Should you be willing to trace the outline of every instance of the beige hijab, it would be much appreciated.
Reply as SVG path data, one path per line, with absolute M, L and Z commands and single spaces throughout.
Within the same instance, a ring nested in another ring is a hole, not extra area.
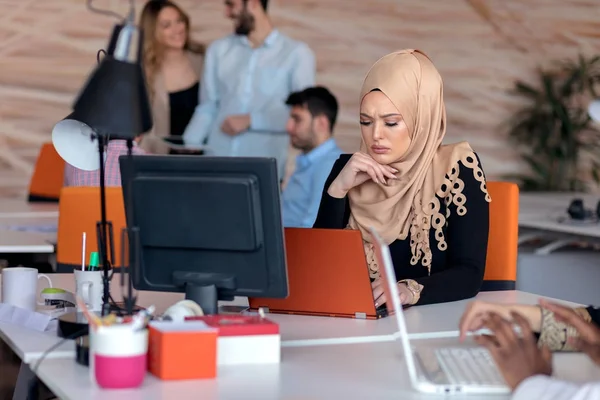
M 370 236 L 368 232 L 369 227 L 374 227 L 388 244 L 398 239 L 403 240 L 410 236 L 410 244 L 412 253 L 411 264 L 416 265 L 419 261 L 430 270 L 431 256 L 429 233 L 431 228 L 436 230 L 435 236 L 439 250 L 444 251 L 447 247 L 443 230 L 450 213 L 450 207 L 446 209 L 445 216 L 440 211 L 440 202 L 437 196 L 445 201 L 446 205 L 456 204 L 459 217 L 467 212 L 465 205 L 466 199 L 462 191 L 464 183 L 458 176 L 459 169 L 458 162 L 473 170 L 475 178 L 481 183 L 480 187 L 489 202 L 483 173 L 469 144 L 465 142 L 449 145 L 441 145 L 446 131 L 446 115 L 443 97 L 443 83 L 440 75 L 429 58 L 421 51 L 409 49 L 388 54 L 376 62 L 367 74 L 361 90 L 360 99 L 377 88 L 390 99 L 403 117 L 411 136 L 411 143 L 406 153 L 390 165 L 399 171 L 397 175 L 399 179 L 390 181 L 387 186 L 370 180 L 348 192 L 351 214 L 348 228 L 361 230 L 372 272 L 376 273 L 378 269 L 374 260 Z M 361 145 L 361 151 L 366 152 L 364 141 Z

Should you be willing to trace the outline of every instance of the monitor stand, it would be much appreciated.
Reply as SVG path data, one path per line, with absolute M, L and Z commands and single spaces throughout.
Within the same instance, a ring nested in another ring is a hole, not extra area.
M 185 287 L 185 299 L 195 301 L 202 309 L 205 315 L 211 315 L 218 314 L 218 300 L 233 300 L 233 296 L 227 296 L 222 293 L 223 290 L 228 291 L 232 291 L 236 288 L 234 275 L 211 273 L 174 272 L 173 277 L 176 285 Z

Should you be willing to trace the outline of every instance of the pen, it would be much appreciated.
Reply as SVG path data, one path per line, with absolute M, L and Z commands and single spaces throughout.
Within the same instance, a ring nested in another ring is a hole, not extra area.
M 94 271 L 98 270 L 99 262 L 99 257 L 98 252 L 91 252 L 90 254 L 89 267 L 89 271 Z
M 81 270 L 84 271 L 85 269 L 85 265 L 86 247 L 86 232 L 83 232 L 82 243 L 82 263 Z

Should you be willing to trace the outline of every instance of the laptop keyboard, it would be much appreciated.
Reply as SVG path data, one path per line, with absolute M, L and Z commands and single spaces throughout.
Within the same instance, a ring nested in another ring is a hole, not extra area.
M 491 385 L 496 386 L 505 384 L 504 380 L 500 374 L 491 356 L 487 350 L 483 348 L 440 348 L 435 350 L 436 357 L 441 367 L 446 374 L 451 384 L 468 385 Z

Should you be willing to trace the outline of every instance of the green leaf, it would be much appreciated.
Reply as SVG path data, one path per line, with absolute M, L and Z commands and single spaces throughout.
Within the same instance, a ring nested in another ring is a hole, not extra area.
M 533 87 L 523 82 L 519 81 L 515 82 L 515 86 L 514 90 L 515 94 L 519 94 L 535 99 L 541 97 L 541 92 Z
M 591 172 L 592 172 L 592 176 L 594 180 L 595 183 L 598 184 L 600 183 L 600 173 L 598 169 L 597 168 L 593 168 Z
M 530 175 L 514 176 L 520 184 L 530 190 L 586 190 L 586 183 L 578 178 L 580 172 L 590 174 L 595 181 L 600 174 L 600 132 L 591 124 L 587 111 L 581 103 L 581 95 L 589 93 L 596 97 L 594 86 L 600 84 L 600 55 L 589 57 L 580 54 L 577 58 L 560 60 L 554 63 L 554 69 L 537 71 L 538 80 L 537 85 L 521 81 L 516 81 L 511 93 L 523 97 L 526 104 L 515 112 L 506 126 L 509 140 L 514 143 L 521 152 L 521 157 L 531 171 Z M 579 161 L 583 153 L 594 160 L 594 166 L 587 166 L 588 171 L 583 171 Z

